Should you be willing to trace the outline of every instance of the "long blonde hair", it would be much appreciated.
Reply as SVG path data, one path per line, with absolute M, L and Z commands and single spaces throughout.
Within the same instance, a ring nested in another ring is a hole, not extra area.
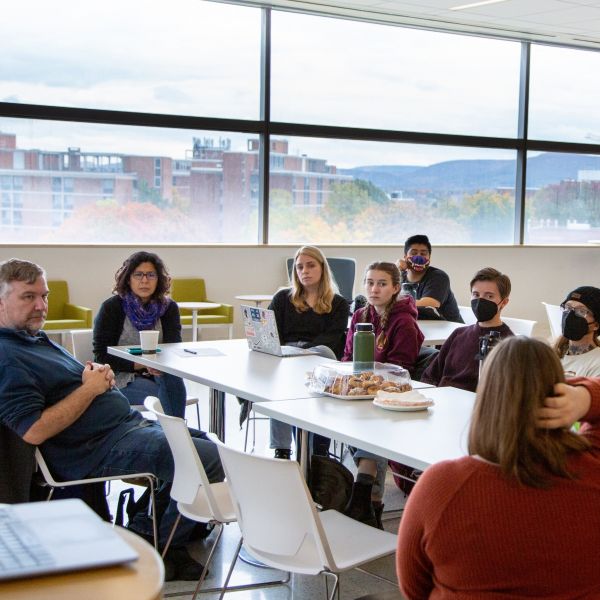
M 479 385 L 469 432 L 468 449 L 469 453 L 499 465 L 502 473 L 524 485 L 536 488 L 549 487 L 551 475 L 567 478 L 574 478 L 574 474 L 569 471 L 566 462 L 570 452 L 579 452 L 590 448 L 587 439 L 566 429 L 543 429 L 536 426 L 536 411 L 543 406 L 546 397 L 553 395 L 555 383 L 564 382 L 563 369 L 555 353 L 549 345 L 539 340 L 522 336 L 508 337 L 495 347 L 486 359 Z
M 297 260 L 300 255 L 306 255 L 314 259 L 320 264 L 322 271 L 321 277 L 319 283 L 317 301 L 313 309 L 316 314 L 326 314 L 331 312 L 335 294 L 338 293 L 338 288 L 330 269 L 328 262 L 320 249 L 313 246 L 302 246 L 296 251 L 293 262 L 291 280 L 292 286 L 290 292 L 290 300 L 298 312 L 305 312 L 311 308 L 307 303 L 305 299 L 305 290 L 298 276 L 296 269 L 296 264 Z
M 392 286 L 400 286 L 401 278 L 400 272 L 398 268 L 394 263 L 386 262 L 374 262 L 367 266 L 363 280 L 363 284 L 366 281 L 367 273 L 372 270 L 376 270 L 384 272 L 391 276 Z M 383 313 L 380 318 L 381 331 L 376 339 L 376 345 L 378 349 L 383 350 L 387 344 L 387 336 L 385 332 L 391 311 L 398 299 L 399 290 L 398 293 L 392 296 L 384 308 Z M 367 303 L 361 310 L 362 311 L 359 317 L 359 322 L 370 322 L 370 311 L 371 303 Z

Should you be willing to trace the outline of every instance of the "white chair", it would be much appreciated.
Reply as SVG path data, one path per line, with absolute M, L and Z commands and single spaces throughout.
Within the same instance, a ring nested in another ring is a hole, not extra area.
M 80 330 L 71 330 L 72 352 L 74 357 L 80 362 L 84 364 L 87 361 L 94 361 L 93 348 L 93 329 L 82 329 Z
M 302 574 L 323 574 L 333 577 L 334 583 L 329 599 L 339 594 L 338 574 L 395 552 L 396 546 L 396 535 L 363 524 L 331 509 L 318 514 L 297 462 L 256 456 L 232 449 L 219 442 L 218 449 L 232 492 L 235 510 L 246 550 L 256 559 L 270 567 Z M 237 559 L 237 552 L 227 577 L 227 582 Z
M 224 524 L 237 521 L 230 494 L 228 482 L 210 483 L 184 420 L 164 414 L 159 398 L 148 396 L 144 402 L 145 409 L 153 413 L 160 423 L 172 453 L 175 467 L 174 478 L 171 489 L 171 498 L 176 501 L 179 513 L 163 551 L 164 558 L 182 516 L 197 522 L 212 524 L 218 527 L 218 533 L 210 549 L 209 555 L 194 592 L 193 599 L 195 599 L 205 578 L 215 550 L 221 537 Z M 265 584 L 249 584 L 249 585 L 231 587 L 230 590 L 251 589 Z M 202 592 L 221 592 L 224 588 L 202 590 Z M 182 592 L 175 595 L 189 595 L 189 592 Z
M 555 305 L 544 302 L 542 302 L 546 310 L 552 338 L 554 341 L 558 336 L 562 335 L 562 310 L 560 305 Z
M 470 306 L 458 306 L 460 314 L 466 326 L 467 325 L 471 325 L 477 322 L 473 311 Z
M 59 488 L 96 483 L 104 483 L 116 480 L 125 480 L 146 479 L 150 490 L 151 500 L 149 506 L 151 513 L 153 528 L 154 546 L 158 550 L 158 535 L 156 517 L 154 513 L 155 499 L 155 490 L 157 486 L 157 479 L 154 474 L 150 473 L 120 474 L 120 475 L 89 478 L 79 480 L 59 481 L 54 478 L 47 465 L 39 448 L 36 448 L 35 453 L 36 462 L 47 486 L 51 488 L 46 500 L 50 501 L 56 488 Z
M 504 323 L 508 326 L 515 335 L 523 335 L 529 337 L 531 337 L 534 327 L 537 321 L 515 318 L 506 317 L 502 316 L 501 318 Z
M 86 329 L 84 330 L 74 330 L 71 332 L 72 338 L 72 354 L 78 361 L 84 364 L 87 361 L 94 361 L 93 344 L 93 329 Z M 198 427 L 200 430 L 199 397 L 187 396 L 186 401 L 186 406 L 195 405 L 197 416 L 197 421 Z M 141 410 L 141 407 L 136 407 L 132 407 L 137 410 Z

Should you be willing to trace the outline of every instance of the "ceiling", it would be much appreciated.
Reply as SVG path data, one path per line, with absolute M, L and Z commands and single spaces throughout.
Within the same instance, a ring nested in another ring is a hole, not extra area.
M 505 0 L 481 3 L 476 0 L 255 0 L 251 3 L 352 17 L 362 19 L 396 23 L 436 30 L 468 32 L 497 37 L 600 49 L 600 0 Z M 458 10 L 451 9 L 457 6 L 476 3 L 480 5 Z

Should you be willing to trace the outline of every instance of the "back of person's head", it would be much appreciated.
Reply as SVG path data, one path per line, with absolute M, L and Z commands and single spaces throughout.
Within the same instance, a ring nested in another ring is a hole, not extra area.
M 331 271 L 328 261 L 320 249 L 314 246 L 307 245 L 299 248 L 294 255 L 291 278 L 292 289 L 290 294 L 291 302 L 299 312 L 304 312 L 309 308 L 304 298 L 304 287 L 301 282 L 296 269 L 296 263 L 300 255 L 308 256 L 318 262 L 322 271 L 318 289 L 318 297 L 313 310 L 318 314 L 325 314 L 331 312 L 334 294 L 338 293 L 338 288 Z
M 45 272 L 43 268 L 32 262 L 14 258 L 0 262 L 0 298 L 4 298 L 10 291 L 12 282 L 17 281 L 32 284 L 40 277 L 45 277 Z
M 505 338 L 486 358 L 477 391 L 477 396 L 470 426 L 468 448 L 469 454 L 476 455 L 498 465 L 505 476 L 514 479 L 523 485 L 539 488 L 549 487 L 551 475 L 570 478 L 577 474 L 570 474 L 566 464 L 569 452 L 586 450 L 590 446 L 585 438 L 565 429 L 543 429 L 536 426 L 537 411 L 544 405 L 545 398 L 554 394 L 554 384 L 564 381 L 563 369 L 556 355 L 547 343 L 522 336 Z
M 478 271 L 471 280 L 469 289 L 472 289 L 475 283 L 481 281 L 487 281 L 494 282 L 498 289 L 500 295 L 503 300 L 510 296 L 511 288 L 511 282 L 509 277 L 496 269 L 491 267 L 487 267 Z
M 120 296 L 124 296 L 131 292 L 130 281 L 131 276 L 142 263 L 151 263 L 154 267 L 157 273 L 157 285 L 154 293 L 151 299 L 154 300 L 162 301 L 167 293 L 169 292 L 171 279 L 166 267 L 163 262 L 157 254 L 145 251 L 138 251 L 128 257 L 117 271 L 115 275 L 115 285 L 112 291 Z
M 421 234 L 418 234 L 411 236 L 405 241 L 404 246 L 404 253 L 406 256 L 411 246 L 416 244 L 425 245 L 428 249 L 429 254 L 431 254 L 432 250 L 431 244 L 427 235 Z

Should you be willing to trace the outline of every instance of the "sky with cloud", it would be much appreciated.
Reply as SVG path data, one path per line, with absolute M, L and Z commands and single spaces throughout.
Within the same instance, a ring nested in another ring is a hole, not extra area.
M 31 0 L 27 3 L 5 3 L 0 24 L 0 101 L 18 102 L 217 117 L 257 119 L 259 110 L 260 9 L 193 0 L 156 4 L 134 0 L 94 3 Z M 515 135 L 520 43 L 431 32 L 273 11 L 272 116 L 274 120 L 363 127 L 511 137 Z M 600 78 L 600 53 L 535 46 L 532 55 L 530 137 L 586 142 L 600 141 Z M 18 134 L 18 147 L 63 150 L 72 145 L 90 152 L 120 152 L 185 158 L 195 136 L 231 137 L 235 148 L 245 150 L 248 136 L 143 128 L 24 121 L 0 118 L 0 129 Z M 359 143 L 335 140 L 290 139 L 290 151 L 322 158 L 343 167 L 371 164 L 424 164 L 458 158 L 513 158 L 514 153 L 392 144 Z

